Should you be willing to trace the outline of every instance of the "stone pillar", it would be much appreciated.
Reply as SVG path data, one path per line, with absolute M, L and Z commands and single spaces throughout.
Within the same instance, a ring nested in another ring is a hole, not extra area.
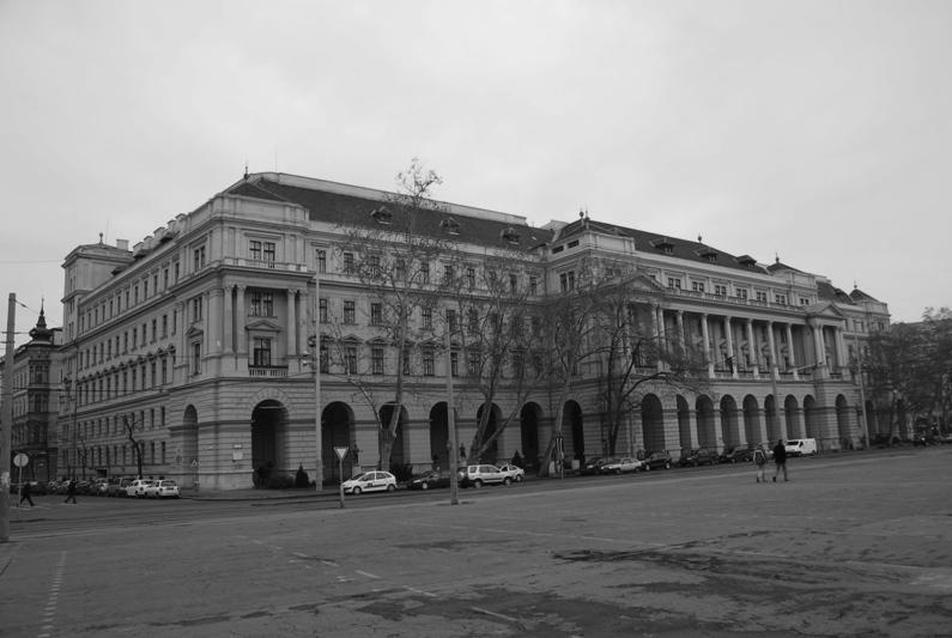
M 298 355 L 297 346 L 297 338 L 296 295 L 296 291 L 292 289 L 287 289 L 287 315 L 286 319 L 287 333 L 286 345 L 287 351 L 287 358 L 290 359 Z
M 732 378 L 738 378 L 738 362 L 735 354 L 731 322 L 731 318 L 729 315 L 724 317 L 724 325 L 727 343 L 728 356 L 731 363 L 731 374 Z
M 768 340 L 770 373 L 773 379 L 779 379 L 779 371 L 778 358 L 774 335 L 773 321 L 768 321 L 767 324 Z
M 786 330 L 787 340 L 788 346 L 789 362 L 792 369 L 794 380 L 799 380 L 799 373 L 797 367 L 797 360 L 795 355 L 795 351 L 793 339 L 792 326 L 790 323 L 786 323 Z
M 711 355 L 710 338 L 708 323 L 708 315 L 705 313 L 701 313 L 701 320 L 704 358 L 708 368 L 708 374 L 709 378 L 714 378 L 714 363 Z
M 836 346 L 837 364 L 837 371 L 843 373 L 848 361 L 847 352 L 843 334 L 843 329 L 838 327 L 834 327 L 834 337 Z
M 755 343 L 753 327 L 753 320 L 749 318 L 746 321 L 746 327 L 748 343 L 748 349 L 753 365 L 753 374 L 754 378 L 759 378 L 759 351 Z
M 224 292 L 223 325 L 224 323 L 223 336 L 224 345 L 223 350 L 225 354 L 233 354 L 234 350 L 234 314 L 233 297 L 234 285 L 225 285 Z
M 824 336 L 823 335 L 823 326 L 816 320 L 812 320 L 810 324 L 813 334 L 814 349 L 815 353 L 816 371 L 817 376 L 821 378 L 826 378 L 829 367 L 826 360 Z
M 679 346 L 681 350 L 681 356 L 684 356 L 686 350 L 686 346 L 683 311 L 679 309 L 676 313 L 676 322 L 678 334 Z
M 654 306 L 655 321 L 657 329 L 658 349 L 659 353 L 665 352 L 667 348 L 666 343 L 666 335 L 663 310 L 659 305 Z M 659 371 L 663 371 L 666 365 L 660 355 L 657 362 L 657 368 Z
M 247 341 L 245 331 L 245 324 L 247 319 L 245 307 L 245 294 L 246 286 L 242 285 L 236 286 L 237 291 L 235 308 L 236 352 L 239 356 L 247 356 Z

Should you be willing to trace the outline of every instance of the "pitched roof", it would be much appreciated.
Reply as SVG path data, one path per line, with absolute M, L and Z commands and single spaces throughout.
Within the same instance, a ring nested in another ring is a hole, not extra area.
M 396 199 L 389 201 L 278 182 L 259 175 L 253 175 L 230 188 L 225 193 L 298 204 L 306 209 L 311 220 L 376 228 L 386 222 L 396 231 L 402 229 L 410 209 L 399 204 Z M 431 208 L 417 208 L 413 231 L 435 237 L 453 237 L 480 245 L 504 247 L 519 250 L 530 250 L 550 240 L 553 231 L 533 227 L 502 218 L 497 219 L 466 215 L 444 209 L 438 205 Z
M 855 302 L 870 301 L 880 303 L 877 299 L 866 293 L 857 288 L 853 288 L 855 289 L 848 294 Z
M 850 296 L 842 290 L 820 279 L 817 283 L 817 291 L 820 299 L 850 305 L 855 305 Z

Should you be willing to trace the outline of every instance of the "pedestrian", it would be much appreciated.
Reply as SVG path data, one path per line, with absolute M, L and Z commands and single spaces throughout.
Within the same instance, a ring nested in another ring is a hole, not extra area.
M 755 449 L 753 456 L 753 460 L 757 468 L 756 479 L 756 483 L 766 483 L 765 470 L 767 460 L 767 456 L 762 444 Z
M 77 504 L 76 495 L 76 483 L 74 479 L 71 479 L 67 486 L 67 497 L 63 504 L 68 503 L 71 501 L 75 504 Z
M 22 486 L 21 490 L 21 497 L 19 501 L 18 506 L 23 504 L 24 500 L 28 501 L 31 507 L 35 505 L 31 497 L 31 485 L 29 482 L 25 482 Z
M 776 465 L 776 469 L 773 478 L 773 482 L 775 482 L 782 471 L 783 474 L 783 481 L 788 481 L 786 462 L 786 451 L 783 439 L 779 439 L 777 445 L 773 448 L 774 460 Z

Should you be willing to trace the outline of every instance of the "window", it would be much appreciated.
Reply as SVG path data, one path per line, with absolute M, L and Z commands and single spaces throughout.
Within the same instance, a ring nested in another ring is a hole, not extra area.
M 470 289 L 475 288 L 476 284 L 476 272 L 474 267 L 467 267 L 466 274 L 467 282 Z
M 328 299 L 319 299 L 319 322 L 323 324 L 328 323 Z
M 328 347 L 326 342 L 322 340 L 320 347 L 320 373 L 329 373 L 329 356 Z
M 411 375 L 410 354 L 408 350 L 404 350 L 402 357 L 402 375 Z
M 327 273 L 327 254 L 325 249 L 319 249 L 316 251 L 317 261 L 317 269 L 319 273 Z
M 809 298 L 801 297 L 799 298 L 800 305 L 808 305 L 811 303 L 810 302 Z
M 450 362 L 451 374 L 454 378 L 459 376 L 459 359 L 458 352 L 454 351 L 450 353 Z
M 203 307 L 202 300 L 201 296 L 197 296 L 192 299 L 192 318 L 193 322 L 197 322 L 202 320 L 203 316 Z
M 371 325 L 375 326 L 379 326 L 383 324 L 383 316 L 382 303 L 378 302 L 372 302 L 370 306 L 370 321 Z
M 509 273 L 509 287 L 511 293 L 516 293 L 518 289 L 518 277 L 513 273 Z
M 271 366 L 271 339 L 262 337 L 253 337 L 253 365 L 257 367 L 266 367 Z
M 529 293 L 533 296 L 538 294 L 538 278 L 535 276 L 530 276 L 529 281 Z
M 782 305 L 786 305 L 787 303 L 787 296 L 784 294 L 775 294 L 774 299 L 775 303 Z
M 468 351 L 467 358 L 468 372 L 470 376 L 477 376 L 479 372 L 481 360 L 480 354 L 477 349 L 471 349 Z
M 151 380 L 150 387 L 154 387 L 157 383 L 157 376 L 156 372 L 157 368 L 157 364 L 155 360 L 150 361 L 150 378 Z
M 178 261 L 174 261 L 173 264 L 173 280 L 178 281 L 180 274 L 180 265 Z M 126 301 L 128 305 L 128 297 Z
M 427 348 L 422 352 L 423 374 L 425 376 L 435 376 L 435 371 L 434 350 Z
M 138 304 L 139 300 L 139 288 L 136 284 L 133 288 L 133 302 L 134 304 Z
M 382 347 L 376 346 L 371 348 L 371 372 L 375 375 L 384 375 L 384 351 Z
M 168 363 L 167 359 L 164 356 L 161 361 L 161 381 L 162 385 L 168 384 L 168 367 L 167 363 Z
M 455 274 L 454 267 L 451 265 L 444 265 L 444 270 L 443 279 L 444 283 L 449 283 L 453 281 Z
M 164 338 L 168 336 L 168 315 L 162 315 L 162 331 L 161 336 Z
M 157 327 L 157 319 L 151 319 L 151 342 L 156 342 L 158 334 Z
M 403 282 L 406 278 L 407 271 L 406 268 L 406 261 L 402 258 L 398 258 L 395 263 L 395 277 L 396 281 Z
M 345 364 L 347 373 L 352 375 L 357 374 L 357 347 L 352 345 L 346 347 L 345 352 Z
M 137 328 L 134 327 L 132 330 L 132 347 L 133 349 L 137 348 L 138 339 L 137 336 L 138 333 Z
M 206 262 L 206 250 L 205 246 L 202 246 L 193 250 L 193 270 L 197 271 L 204 267 Z
M 457 312 L 453 309 L 446 309 L 446 319 L 449 331 L 452 332 L 456 332 L 458 329 Z
M 574 271 L 568 271 L 560 274 L 560 287 L 562 292 L 567 292 L 575 289 L 575 276 Z
M 267 292 L 255 291 L 251 293 L 251 305 L 250 312 L 251 316 L 266 317 L 274 317 L 274 311 L 273 293 Z
M 747 300 L 748 298 L 748 290 L 745 288 L 735 288 L 736 297 L 740 299 Z
M 351 252 L 343 252 L 343 269 L 344 273 L 353 273 L 355 260 L 354 259 L 354 254 Z
M 193 343 L 191 348 L 192 352 L 192 375 L 198 375 L 201 371 L 201 346 L 200 342 Z M 135 370 L 132 371 L 133 386 L 135 386 Z
M 263 258 L 265 262 L 269 265 L 269 267 L 273 268 L 275 263 L 276 257 L 276 244 L 273 242 L 264 242 Z
M 355 301 L 350 300 L 348 301 L 344 301 L 343 320 L 345 324 L 356 324 L 355 315 Z
M 679 278 L 669 277 L 667 280 L 667 286 L 672 289 L 681 290 L 682 286 L 682 280 Z
M 147 278 L 143 280 L 143 299 L 147 299 L 149 295 L 149 282 Z
M 727 296 L 727 286 L 720 284 L 714 284 L 714 294 L 720 296 Z
M 696 292 L 701 292 L 701 293 L 705 292 L 705 283 L 697 281 L 692 281 L 692 290 Z
M 767 301 L 767 293 L 763 291 L 756 291 L 755 293 L 755 297 L 757 302 L 766 303 Z
M 251 240 L 249 246 L 249 250 L 251 259 L 256 261 L 260 261 L 262 256 L 262 242 L 255 240 Z
M 426 307 L 421 310 L 421 314 L 423 326 L 423 328 L 429 330 L 433 328 L 433 317 L 432 308 Z
M 163 271 L 163 289 L 168 289 L 169 285 L 169 270 L 167 266 Z
M 468 328 L 469 334 L 477 334 L 480 329 L 479 322 L 479 318 L 478 311 L 474 308 L 470 308 L 467 313 Z
M 420 277 L 422 283 L 427 284 L 430 282 L 430 266 L 428 262 L 421 262 L 419 267 Z

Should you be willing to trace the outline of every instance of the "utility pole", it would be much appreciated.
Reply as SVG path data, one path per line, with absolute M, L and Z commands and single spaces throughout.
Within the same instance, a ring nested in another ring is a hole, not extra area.
M 2 415 L 0 425 L 0 543 L 9 542 L 10 526 L 10 491 L 11 483 L 10 474 L 13 415 L 13 386 L 15 343 L 15 320 L 16 298 L 15 293 L 9 293 L 7 328 L 5 342 L 5 362 L 2 386 Z
M 323 487 L 322 438 L 321 397 L 321 364 L 320 313 L 320 304 L 319 265 L 315 266 L 315 288 L 313 321 L 315 334 L 313 367 L 314 373 L 315 421 L 315 452 L 316 456 L 315 475 L 315 492 L 321 492 Z
M 452 373 L 452 353 L 449 327 L 447 322 L 444 338 L 446 354 L 446 381 L 447 403 L 447 423 L 449 443 L 449 452 L 448 457 L 450 477 L 450 485 L 451 505 L 459 505 L 459 487 L 457 469 L 458 440 L 455 421 L 454 392 Z

